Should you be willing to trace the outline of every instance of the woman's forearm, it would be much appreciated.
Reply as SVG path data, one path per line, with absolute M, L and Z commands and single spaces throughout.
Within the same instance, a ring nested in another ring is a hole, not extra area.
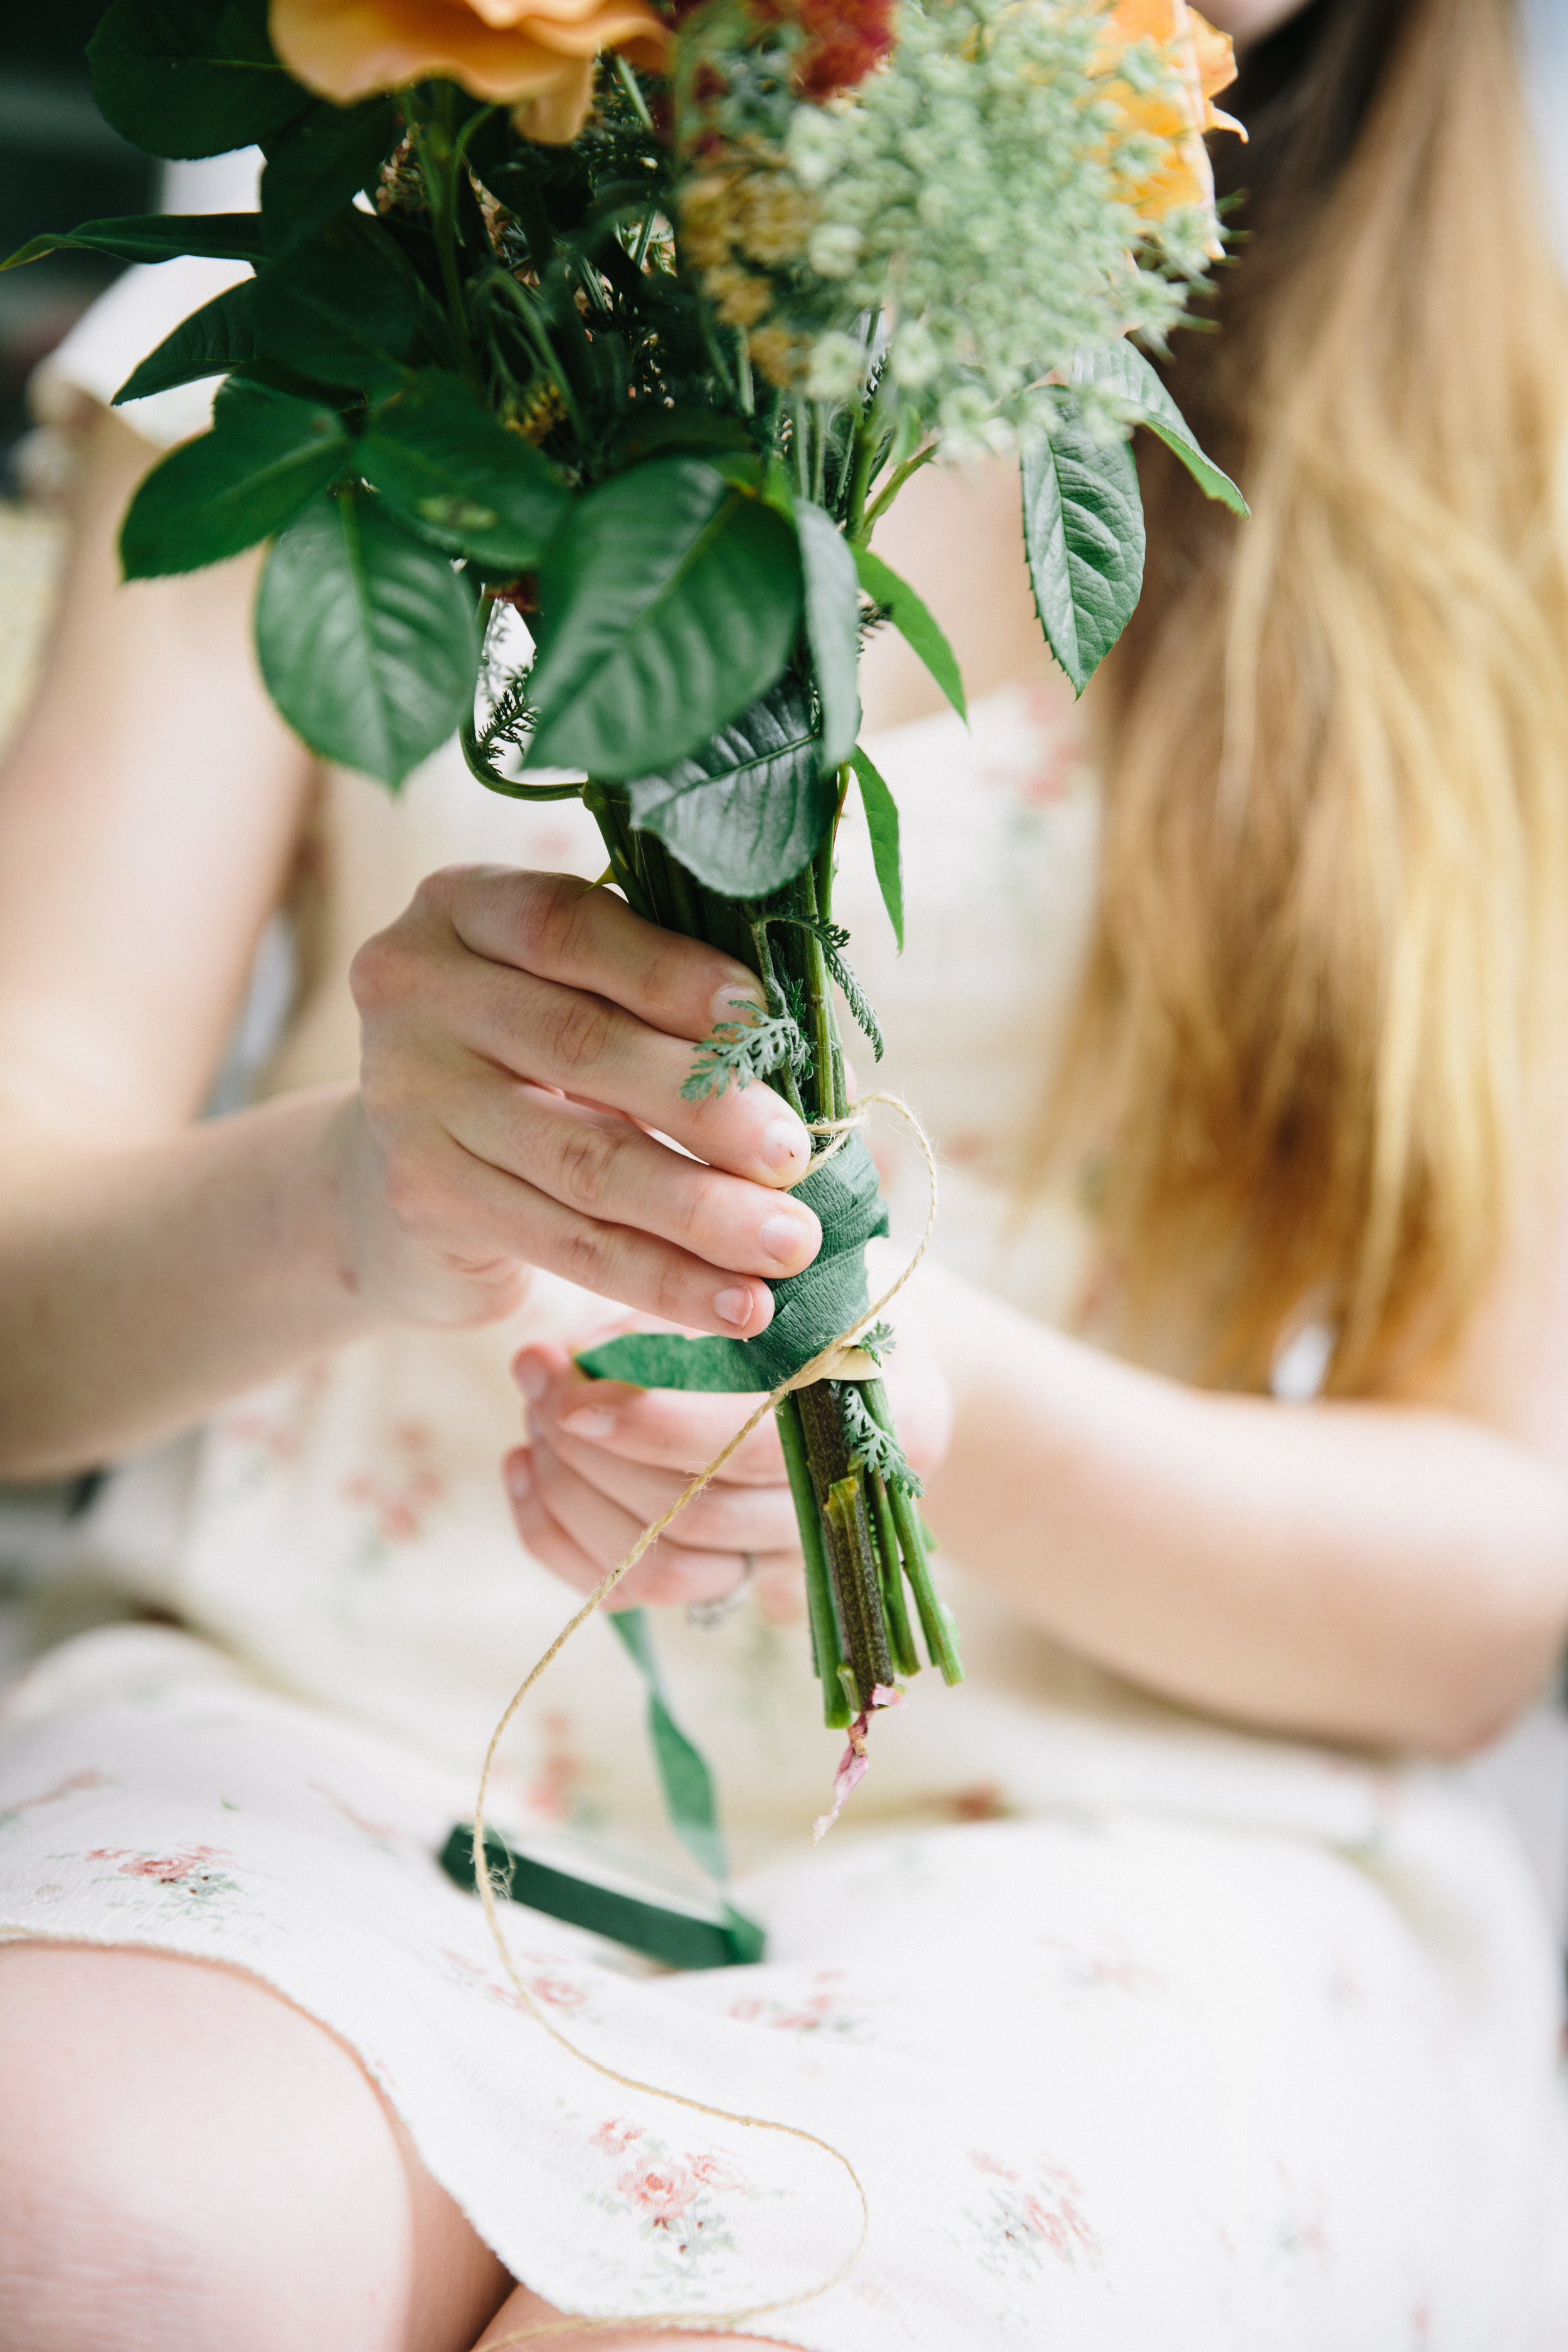
M 956 1381 L 957 1417 L 951 1455 L 930 1481 L 932 1521 L 964 1561 L 1047 1631 L 1114 1671 L 1202 1709 L 1281 1729 L 1452 1754 L 1478 1746 L 1542 1685 L 1568 1625 L 1568 1492 L 1552 1467 L 1512 1440 L 1459 1415 L 1415 1406 L 1361 1402 L 1295 1406 L 1184 1388 L 1048 1329 L 941 1274 L 930 1294 L 937 1343 Z
M 222 1400 L 374 1328 L 378 1319 L 344 1248 L 339 1202 L 351 1089 L 332 1088 L 294 1097 L 148 1142 L 97 1149 L 29 1127 L 6 1127 L 0 1146 L 0 1477 L 47 1476 L 97 1465 L 182 1427 Z

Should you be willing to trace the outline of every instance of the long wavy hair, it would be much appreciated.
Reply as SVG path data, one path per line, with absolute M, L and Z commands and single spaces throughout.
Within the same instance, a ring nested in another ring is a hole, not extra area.
M 1184 333 L 1169 382 L 1201 437 L 1244 483 L 1253 517 L 1236 526 L 1156 450 L 1144 458 L 1151 560 L 1140 609 L 1103 681 L 1106 794 L 1100 911 L 1047 1125 L 1055 1148 L 1089 1134 L 1104 1148 L 1103 1223 L 1130 1345 L 1225 1385 L 1259 1385 L 1294 1320 L 1309 1312 L 1338 1331 L 1328 1386 L 1350 1393 L 1383 1381 L 1405 1355 L 1451 1343 L 1476 1305 L 1558 1136 L 1556 1072 L 1568 1066 L 1568 573 L 1558 470 L 1568 424 L 1568 306 L 1552 254 L 1525 112 L 1511 0 L 1319 0 L 1252 55 L 1234 100 L 1253 136 L 1225 165 L 1244 190 L 1229 217 L 1241 234 L 1205 332 Z

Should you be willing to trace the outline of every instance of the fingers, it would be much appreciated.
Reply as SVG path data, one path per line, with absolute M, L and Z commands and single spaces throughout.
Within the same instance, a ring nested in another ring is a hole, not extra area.
M 738 1339 L 755 1338 L 771 1321 L 774 1304 L 766 1282 L 715 1268 L 691 1254 L 639 1230 L 582 1214 L 469 1152 L 432 1121 L 415 1150 L 409 1145 L 386 1181 L 394 1209 L 405 1231 L 452 1267 L 472 1271 L 508 1255 L 550 1271 L 586 1290 L 702 1332 Z
M 646 1522 L 625 1511 L 554 1457 L 549 1448 L 537 1446 L 510 1454 L 504 1467 L 519 1537 L 535 1558 L 579 1591 L 592 1591 L 633 1546 Z M 668 1536 L 661 1538 L 616 1587 L 613 1606 L 687 1606 L 724 1599 L 744 1579 L 748 1564 L 742 1553 L 695 1549 Z M 789 1564 L 770 1556 L 755 1564 L 772 1573 Z
M 447 1114 L 448 1131 L 472 1154 L 525 1181 L 565 1207 L 601 1222 L 634 1226 L 669 1242 L 711 1266 L 774 1279 L 799 1272 L 814 1259 L 821 1244 L 821 1224 L 807 1206 L 674 1152 L 628 1119 L 526 1084 L 496 1084 L 493 1073 L 478 1066 Z
M 682 1510 L 671 1535 L 682 1548 L 697 1550 L 740 1554 L 792 1550 L 797 1540 L 792 1496 L 782 1481 L 773 1486 L 741 1485 L 717 1478 Z M 632 1517 L 637 1528 L 650 1524 L 676 1504 L 694 1474 L 649 1467 L 623 1459 L 590 1439 L 571 1436 L 559 1426 L 546 1435 L 536 1428 L 532 1433 L 537 1476 L 545 1479 L 544 1457 L 582 1480 Z
M 762 1402 L 757 1394 L 708 1394 L 643 1389 L 613 1381 L 589 1381 L 562 1350 L 532 1346 L 521 1351 L 512 1370 L 529 1404 L 530 1425 L 556 1439 L 586 1441 L 626 1462 L 691 1475 L 712 1459 Z M 719 1475 L 724 1482 L 748 1486 L 783 1486 L 786 1475 L 775 1422 L 770 1412 L 744 1440 Z
M 605 1000 L 674 1038 L 695 1043 L 710 1033 L 717 1007 L 728 1007 L 733 998 L 763 1010 L 761 985 L 752 971 L 719 949 L 662 930 L 640 919 L 614 892 L 574 877 L 475 866 L 451 870 L 451 913 L 457 934 L 474 952 L 559 985 Z
M 762 1009 L 760 984 L 744 967 L 719 950 L 644 923 L 613 894 L 573 877 L 476 867 L 449 869 L 427 878 L 406 916 L 363 949 L 353 977 L 361 1006 L 381 988 L 408 993 L 408 960 L 421 950 L 420 999 L 474 1049 L 521 1076 L 626 1112 L 672 1136 L 703 1160 L 764 1185 L 787 1187 L 804 1175 L 813 1147 L 803 1123 L 772 1089 L 753 1084 L 695 1104 L 680 1098 L 693 1066 L 692 1045 L 723 1023 Z
M 811 1155 L 811 1139 L 802 1119 L 771 1087 L 753 1084 L 694 1102 L 682 1097 L 693 1066 L 693 1046 L 670 1037 L 605 1000 L 521 972 L 492 968 L 485 987 L 452 1013 L 470 1049 L 514 1075 L 581 1100 L 607 1106 L 673 1138 L 699 1159 L 773 1189 L 794 1183 L 804 1174 Z M 732 1008 L 714 1004 L 703 1031 L 737 1017 Z

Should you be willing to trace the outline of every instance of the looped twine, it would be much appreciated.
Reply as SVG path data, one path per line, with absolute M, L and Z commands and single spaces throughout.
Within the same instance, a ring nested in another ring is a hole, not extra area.
M 844 1148 L 851 1133 L 867 1125 L 870 1107 L 884 1104 L 905 1121 L 921 1152 L 928 1181 L 928 1213 L 921 1240 L 895 1281 L 826 1348 L 769 1392 L 712 1460 L 692 1477 L 672 1506 L 643 1529 L 621 1561 L 605 1576 L 531 1669 L 510 1700 L 489 1738 L 476 1797 L 473 1825 L 474 1878 L 488 1926 L 507 1976 L 527 2015 L 572 2057 L 621 2087 L 723 2122 L 786 2136 L 822 2151 L 845 2171 L 859 2202 L 860 2224 L 855 2246 L 829 2277 L 799 2293 L 729 2312 L 641 2314 L 598 2317 L 570 2315 L 533 2325 L 492 2340 L 486 2352 L 496 2352 L 542 2337 L 632 2326 L 675 2331 L 726 2328 L 791 2308 L 826 2294 L 847 2276 L 859 2259 L 870 2226 L 867 2192 L 850 2159 L 828 2141 L 799 2126 L 731 2110 L 627 2075 L 578 2046 L 540 2009 L 515 1965 L 499 1916 L 495 1880 L 486 1859 L 486 1804 L 500 1745 L 527 1697 L 562 1650 L 691 1502 L 702 1494 L 785 1393 L 840 1374 L 835 1368 L 860 1355 L 853 1343 L 875 1324 L 918 1268 L 929 1245 L 937 1214 L 938 1177 L 933 1150 L 920 1119 L 899 1096 L 880 1090 L 862 1097 L 848 1118 L 809 1123 L 809 1131 L 834 1139 L 812 1159 L 799 1182 Z

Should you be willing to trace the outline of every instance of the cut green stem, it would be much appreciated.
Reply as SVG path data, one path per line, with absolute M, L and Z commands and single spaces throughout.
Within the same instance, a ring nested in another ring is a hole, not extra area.
M 787 1393 L 773 1409 L 802 1539 L 814 1666 L 821 1683 L 825 1721 L 829 1727 L 844 1728 L 851 1719 L 838 1675 L 843 1661 L 832 1594 L 829 1568 L 822 1537 L 820 1517 L 796 1396 Z

